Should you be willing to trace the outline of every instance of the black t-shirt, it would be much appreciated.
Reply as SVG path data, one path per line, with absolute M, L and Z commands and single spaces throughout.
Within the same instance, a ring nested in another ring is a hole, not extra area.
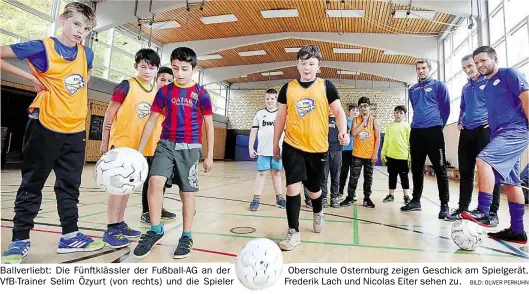
M 334 85 L 330 80 L 325 80 L 326 94 L 328 101 L 329 105 L 339 98 L 339 95 L 337 89 Z M 286 94 L 288 86 L 287 82 L 280 90 L 277 100 L 280 103 L 285 104 L 287 103 Z M 313 84 L 315 80 L 313 81 L 307 82 L 303 82 L 298 79 L 298 83 L 304 88 L 308 88 L 309 87 Z

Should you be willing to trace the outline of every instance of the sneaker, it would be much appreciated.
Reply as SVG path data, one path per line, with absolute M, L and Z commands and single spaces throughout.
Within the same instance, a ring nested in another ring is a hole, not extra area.
M 513 242 L 521 244 L 526 244 L 527 242 L 527 235 L 524 231 L 523 234 L 511 232 L 513 231 L 509 228 L 496 233 L 488 233 L 489 238 L 491 238 L 497 240 L 501 240 L 509 242 Z
M 257 200 L 253 200 L 250 204 L 250 211 L 257 211 L 260 204 L 261 203 Z
M 100 250 L 105 247 L 105 242 L 101 241 L 94 241 L 91 237 L 87 236 L 82 233 L 78 232 L 76 236 L 70 239 L 66 239 L 63 237 L 61 237 L 58 244 L 57 253 L 62 254 L 66 253 L 81 252 L 88 252 Z
M 490 223 L 489 214 L 482 212 L 478 209 L 468 212 L 462 212 L 461 215 L 463 218 L 474 222 L 484 227 L 490 227 Z
M 158 234 L 155 232 L 151 230 L 150 229 L 147 233 L 141 236 L 137 246 L 136 247 L 133 252 L 133 255 L 137 258 L 142 258 L 148 255 L 152 250 L 156 244 L 158 244 L 164 235 L 163 231 L 162 234 Z
M 103 236 L 103 242 L 105 242 L 108 247 L 116 249 L 123 248 L 129 246 L 132 242 L 121 233 L 121 229 L 118 227 L 113 227 L 107 229 Z
M 136 238 L 141 236 L 141 232 L 133 229 L 130 227 L 129 227 L 124 221 L 120 223 L 119 228 L 121 230 L 121 234 L 128 238 Z
M 438 218 L 443 220 L 447 218 L 449 216 L 450 212 L 449 205 L 446 203 L 442 204 L 441 205 L 440 211 L 438 217 Z
M 490 212 L 489 215 L 489 225 L 492 227 L 497 227 L 499 224 L 499 219 L 497 215 L 498 214 L 494 212 Z
M 319 233 L 322 231 L 325 223 L 324 218 L 323 210 L 318 213 L 313 213 L 313 226 L 314 232 Z
M 347 196 L 340 204 L 341 207 L 344 207 L 349 206 L 356 202 L 356 197 L 352 196 L 354 197 Z
M 150 225 L 150 217 L 149 212 L 146 212 L 141 214 L 141 219 L 139 220 L 143 223 Z
M 447 221 L 453 222 L 459 220 L 463 219 L 463 217 L 461 215 L 462 211 L 463 212 L 467 210 L 457 209 L 451 211 L 451 213 L 444 219 Z
M 328 208 L 328 203 L 327 198 L 322 198 L 322 207 L 324 208 Z
M 305 199 L 305 204 L 308 208 L 312 208 L 312 203 L 310 199 L 309 197 L 309 199 Z
M 289 251 L 293 249 L 301 244 L 300 236 L 300 232 L 296 232 L 296 230 L 294 229 L 288 229 L 288 230 L 283 239 L 280 241 L 279 246 L 282 250 Z
M 340 203 L 338 198 L 335 198 L 331 199 L 331 206 L 334 208 L 338 208 L 340 207 Z
M 188 257 L 191 253 L 193 246 L 193 240 L 190 238 L 186 236 L 182 236 L 179 240 L 179 242 L 177 248 L 174 253 L 173 258 L 176 259 L 182 259 Z
M 2 255 L 2 264 L 20 264 L 22 261 L 28 254 L 30 246 L 30 241 L 22 241 L 16 240 L 10 244 L 8 248 Z
M 371 208 L 375 208 L 375 205 L 370 198 L 364 198 L 363 205 L 365 207 Z
M 384 203 L 391 202 L 395 201 L 394 200 L 394 195 L 387 195 L 383 200 Z
M 405 195 L 404 198 L 404 203 L 407 204 L 411 201 L 411 198 L 407 195 Z
M 163 208 L 162 207 L 161 218 L 164 219 L 174 219 L 176 218 L 176 214 L 168 211 Z
M 409 203 L 399 209 L 404 212 L 416 211 L 420 211 L 422 210 L 421 205 L 419 202 L 412 200 Z
M 277 199 L 276 202 L 276 206 L 280 208 L 285 209 L 286 205 L 286 201 L 285 199 L 281 197 L 282 198 Z

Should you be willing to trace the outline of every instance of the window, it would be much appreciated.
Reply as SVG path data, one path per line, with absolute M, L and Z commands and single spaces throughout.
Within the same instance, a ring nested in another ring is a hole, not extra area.
M 193 74 L 192 79 L 194 81 L 197 83 L 199 83 L 200 70 L 199 72 L 199 70 L 195 70 L 197 71 Z
M 39 11 L 43 13 L 51 15 L 53 13 L 52 11 L 52 7 L 54 0 L 37 0 L 39 1 L 31 0 L 16 0 L 19 2 Z
M 504 20 L 503 13 L 503 9 L 500 9 L 499 11 L 490 18 L 490 43 L 492 44 L 496 43 L 499 39 L 505 35 Z
M 529 56 L 529 35 L 527 23 L 508 36 L 508 52 L 509 59 L 508 61 L 510 67 L 516 64 Z
M 453 75 L 451 60 L 452 59 L 447 59 L 445 63 L 445 80 L 446 80 L 450 79 Z
M 113 50 L 111 55 L 110 62 L 110 69 L 119 73 L 125 74 L 128 79 L 129 75 L 130 77 L 135 76 L 134 62 L 134 58 L 133 57 L 123 53 L 116 50 Z
M 507 67 L 507 58 L 505 44 L 505 40 L 495 47 L 494 48 L 496 51 L 498 58 L 498 65 L 501 67 Z
M 206 85 L 205 88 L 207 89 L 209 94 L 212 101 L 213 112 L 224 116 L 226 115 L 226 109 L 225 111 L 226 105 L 227 95 L 227 87 L 226 87 L 222 84 L 218 83 L 214 83 L 212 84 Z
M 134 54 L 142 48 L 141 44 L 137 39 L 135 40 L 128 36 L 127 36 L 118 30 L 114 31 L 113 47 L 118 48 L 128 52 L 132 54 Z
M 0 17 L 1 29 L 14 33 L 26 39 L 39 39 L 47 37 L 50 35 L 50 29 L 53 24 L 49 21 L 12 5 L 4 1 L 0 2 L 0 11 L 2 11 Z
M 8 45 L 13 44 L 18 42 L 18 38 L 0 32 L 0 43 L 3 47 L 3 45 Z
M 507 30 L 510 30 L 525 18 L 529 17 L 529 9 L 527 8 L 527 4 L 526 0 L 507 0 L 505 4 L 505 9 L 507 17 L 506 22 Z
M 468 37 L 469 33 L 469 29 L 465 26 L 464 25 L 462 22 L 455 32 L 453 37 L 453 41 L 454 47 L 456 47 L 460 44 Z
M 479 47 L 477 33 L 473 33 L 475 34 L 472 37 L 472 42 L 471 51 L 472 51 Z
M 451 45 L 451 41 L 452 37 L 450 36 L 448 36 L 444 41 L 444 47 L 445 57 L 447 57 L 451 55 L 452 51 Z
M 500 4 L 501 2 L 502 4 L 503 0 L 488 0 L 488 9 L 489 13 L 492 13 Z
M 526 63 L 521 66 L 519 68 L 518 66 L 518 70 L 522 72 L 525 75 L 526 79 L 529 79 L 529 62 Z
M 460 97 L 456 99 L 455 99 L 450 102 L 450 114 L 447 123 L 448 124 L 454 123 L 458 121 L 460 112 L 460 104 L 461 99 Z

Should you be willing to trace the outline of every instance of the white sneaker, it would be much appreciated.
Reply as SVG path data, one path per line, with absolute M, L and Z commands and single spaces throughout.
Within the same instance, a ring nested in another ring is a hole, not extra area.
M 288 229 L 282 241 L 280 241 L 279 246 L 282 250 L 289 251 L 293 249 L 301 244 L 300 235 L 301 234 L 294 229 Z
M 318 213 L 313 213 L 313 228 L 316 233 L 321 233 L 321 232 L 323 229 L 325 223 L 324 218 L 323 210 Z

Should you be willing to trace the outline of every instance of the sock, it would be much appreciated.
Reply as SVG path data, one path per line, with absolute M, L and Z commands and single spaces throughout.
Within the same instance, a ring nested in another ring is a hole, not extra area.
M 490 209 L 492 202 L 492 194 L 485 192 L 481 192 L 481 190 L 478 194 L 478 209 L 482 212 L 488 215 L 490 211 Z
M 277 194 L 276 197 L 276 201 L 280 200 L 284 198 L 282 194 Z
M 121 223 L 111 223 L 113 224 L 108 224 L 107 227 L 107 229 L 114 228 L 114 227 L 118 227 Z
M 509 206 L 509 210 L 511 218 L 511 229 L 514 233 L 523 234 L 524 230 L 523 218 L 524 212 L 524 205 L 522 204 L 510 202 L 508 204 Z
M 191 232 L 183 232 L 181 237 L 185 237 L 183 236 L 190 238 L 188 239 L 192 239 L 192 235 Z
M 163 234 L 164 230 L 163 229 L 163 224 L 158 224 L 160 225 L 151 225 L 151 230 L 158 234 Z
M 260 200 L 260 195 L 254 195 L 253 201 L 255 201 L 259 202 Z
M 80 231 L 76 231 L 74 232 L 73 232 L 66 234 L 65 234 L 61 237 L 67 240 L 70 239 L 71 239 L 76 237 L 79 232 Z
M 301 195 L 299 194 L 295 196 L 287 196 L 286 199 L 286 209 L 289 228 L 290 229 L 295 229 L 297 233 L 298 231 L 299 233 L 299 216 L 301 204 Z
M 323 198 L 320 194 L 320 197 L 316 199 L 311 199 L 312 204 L 314 213 L 318 213 L 322 211 L 322 204 Z

